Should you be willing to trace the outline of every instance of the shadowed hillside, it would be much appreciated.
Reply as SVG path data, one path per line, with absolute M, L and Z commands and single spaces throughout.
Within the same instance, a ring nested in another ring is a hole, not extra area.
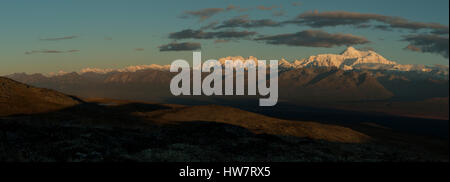
M 77 99 L 52 90 L 34 87 L 23 84 L 12 80 L 7 78 L 0 77 L 0 116 L 4 115 L 23 114 L 28 114 L 53 111 L 67 107 L 73 106 L 81 102 Z
M 448 78 L 445 73 L 433 72 L 374 70 L 344 70 L 331 67 L 313 67 L 280 69 L 279 78 L 279 102 L 288 102 L 288 104 L 326 107 L 330 108 L 366 111 L 371 112 L 375 111 L 398 115 L 431 118 L 448 118 L 448 108 L 440 106 L 440 102 L 432 102 L 439 98 L 448 98 Z M 40 74 L 27 75 L 23 73 L 8 75 L 9 78 L 28 84 L 39 87 L 54 89 L 61 92 L 86 98 L 111 98 L 115 99 L 149 101 L 161 103 L 180 103 L 180 98 L 190 102 L 182 102 L 185 104 L 206 103 L 210 104 L 223 105 L 224 102 L 237 104 L 230 106 L 237 107 L 249 99 L 256 99 L 250 102 L 257 102 L 257 96 L 189 96 L 174 97 L 170 92 L 170 80 L 177 73 L 172 73 L 165 70 L 149 68 L 132 72 L 118 72 L 98 73 L 94 72 L 72 73 L 47 77 Z M 203 76 L 208 75 L 204 72 Z

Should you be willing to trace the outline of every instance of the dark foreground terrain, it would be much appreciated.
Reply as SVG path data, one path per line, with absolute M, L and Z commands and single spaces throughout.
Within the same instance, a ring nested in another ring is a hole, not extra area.
M 101 104 L 90 102 L 61 110 L 42 114 L 9 116 L 0 119 L 0 161 L 171 161 L 312 161 L 316 162 L 341 161 L 448 161 L 448 140 L 399 134 L 381 126 L 361 125 L 361 131 L 368 131 L 371 135 L 344 127 L 320 123 L 282 120 L 223 106 L 191 106 L 163 105 L 144 103 L 115 103 Z
M 411 130 L 399 130 L 403 127 L 374 122 L 383 118 L 354 115 L 332 115 L 326 117 L 330 112 L 320 111 L 322 116 L 318 117 L 317 112 L 308 112 L 299 108 L 278 108 L 278 114 L 257 110 L 214 105 L 201 105 L 193 106 L 112 100 L 108 99 L 80 99 L 50 90 L 33 87 L 0 77 L 0 161 L 40 161 L 44 162 L 61 161 L 65 162 L 130 161 L 146 162 L 161 161 L 229 161 L 233 162 L 258 161 L 324 162 L 341 161 L 449 161 L 448 138 L 443 134 L 435 135 L 425 132 L 411 132 Z M 438 126 L 447 126 L 447 130 L 437 130 L 448 134 L 448 121 Z M 409 120 L 402 119 L 400 123 L 406 126 Z M 398 123 L 394 117 L 390 123 Z

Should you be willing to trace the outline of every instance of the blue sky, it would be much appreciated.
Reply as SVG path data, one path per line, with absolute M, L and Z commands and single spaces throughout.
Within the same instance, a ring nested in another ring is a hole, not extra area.
M 65 71 L 77 71 L 85 67 L 116 68 L 132 65 L 151 64 L 168 64 L 176 59 L 192 60 L 192 51 L 161 52 L 158 47 L 175 41 L 168 38 L 169 33 L 190 29 L 196 30 L 214 21 L 220 22 L 237 16 L 248 15 L 250 19 L 270 19 L 276 21 L 284 21 L 292 19 L 304 12 L 316 10 L 320 12 L 331 11 L 341 11 L 377 14 L 387 16 L 401 17 L 413 22 L 438 23 L 448 27 L 449 17 L 449 0 L 426 1 L 422 0 L 380 0 L 376 1 L 360 0 L 303 0 L 299 1 L 283 0 L 266 1 L 262 0 L 219 0 L 215 1 L 207 0 L 180 1 L 170 0 L 132 0 L 128 1 L 110 0 L 2 0 L 0 6 L 0 75 L 10 74 L 15 72 L 42 73 Z M 371 47 L 389 59 L 405 64 L 441 64 L 448 65 L 448 58 L 436 53 L 415 52 L 403 49 L 410 43 L 402 40 L 404 36 L 415 33 L 408 30 L 386 31 L 368 28 L 360 29 L 346 25 L 342 26 L 317 28 L 295 25 L 287 25 L 280 27 L 266 27 L 247 29 L 235 29 L 241 31 L 254 31 L 261 35 L 270 35 L 294 33 L 305 30 L 320 30 L 330 33 L 342 33 L 365 37 L 370 43 L 362 45 L 355 45 L 355 47 Z M 229 56 L 255 56 L 261 59 L 279 59 L 283 57 L 288 60 L 299 59 L 321 53 L 340 53 L 346 46 L 334 46 L 330 48 L 320 47 L 276 45 L 245 39 L 235 40 L 225 43 L 214 43 L 214 38 L 205 40 L 186 40 L 184 41 L 201 43 L 203 59 Z M 251 9 L 245 12 L 235 11 L 222 12 L 202 21 L 195 18 L 179 18 L 185 11 L 193 11 L 209 8 L 226 8 L 230 5 Z M 45 50 L 65 51 L 62 53 L 42 53 L 24 54 L 28 52 Z M 68 37 L 75 36 L 77 38 L 54 41 L 45 41 L 41 39 Z M 278 7 L 268 11 L 259 10 L 257 6 Z M 278 17 L 273 16 L 273 11 L 285 11 L 284 16 Z M 292 6 L 292 2 L 300 2 L 301 6 Z M 137 48 L 144 49 L 136 52 Z

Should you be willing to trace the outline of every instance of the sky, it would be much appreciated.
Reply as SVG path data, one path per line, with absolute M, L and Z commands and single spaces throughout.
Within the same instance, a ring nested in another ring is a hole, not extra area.
M 119 68 L 132 65 L 169 64 L 176 59 L 192 60 L 192 51 L 197 50 L 202 51 L 202 60 L 215 59 L 228 56 L 252 56 L 267 60 L 284 58 L 291 61 L 323 53 L 340 53 L 349 45 L 362 49 L 372 49 L 389 59 L 402 64 L 437 64 L 448 65 L 448 38 L 449 0 L 379 0 L 375 1 L 363 0 L 267 0 L 194 0 L 190 1 L 172 0 L 43 0 L 36 1 L 26 0 L 2 0 L 0 4 L 0 75 L 22 72 L 31 73 L 46 73 L 62 71 L 68 72 L 77 71 L 87 67 L 104 68 Z

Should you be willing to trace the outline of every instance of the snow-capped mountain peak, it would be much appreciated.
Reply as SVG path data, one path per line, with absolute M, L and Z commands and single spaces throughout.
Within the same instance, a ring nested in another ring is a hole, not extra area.
M 310 58 L 300 60 L 295 62 L 296 67 L 334 67 L 346 70 L 354 69 L 360 67 L 365 67 L 377 65 L 379 67 L 385 65 L 396 65 L 397 63 L 393 61 L 388 60 L 374 51 L 364 51 L 358 50 L 352 47 L 348 47 L 347 49 L 340 54 L 321 54 L 308 57 Z
M 92 72 L 93 73 L 97 73 L 104 74 L 112 72 L 135 72 L 141 70 L 151 69 L 164 71 L 170 69 L 170 65 L 164 65 L 152 64 L 150 65 L 144 65 L 128 66 L 124 68 L 117 69 L 113 69 L 91 68 L 85 68 L 83 69 L 79 72 L 80 74 Z
M 361 57 L 365 55 L 366 55 L 367 52 L 363 51 L 360 51 L 350 46 L 345 50 L 345 51 L 341 53 L 342 56 L 349 57 Z
M 370 50 L 365 51 L 357 49 L 353 47 L 347 47 L 344 51 L 339 54 L 320 54 L 311 56 L 305 59 L 297 60 L 291 62 L 283 58 L 278 61 L 279 70 L 288 70 L 300 68 L 331 67 L 338 68 L 344 70 L 356 70 L 360 69 L 377 70 L 407 71 L 436 72 L 443 72 L 448 74 L 448 66 L 444 66 L 444 68 L 439 68 L 435 66 L 417 65 L 407 64 L 403 65 L 387 59 L 381 55 L 374 51 Z M 135 72 L 141 70 L 151 69 L 155 70 L 166 71 L 170 70 L 170 65 L 164 65 L 153 64 L 149 65 L 145 65 L 129 66 L 124 68 L 116 69 L 89 68 L 85 68 L 78 72 L 78 73 L 82 74 L 91 72 L 96 73 L 104 74 L 112 72 Z M 231 60 L 234 66 L 245 66 L 243 65 L 237 65 L 235 62 L 239 60 L 243 62 L 251 59 L 257 66 L 259 59 L 251 55 L 247 58 L 240 56 L 229 56 L 217 59 L 223 66 L 227 60 Z

